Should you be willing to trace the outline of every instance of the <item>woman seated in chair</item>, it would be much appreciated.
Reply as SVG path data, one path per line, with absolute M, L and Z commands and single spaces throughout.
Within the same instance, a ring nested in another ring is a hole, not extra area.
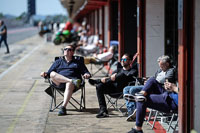
M 157 82 L 155 78 L 150 78 L 144 86 L 142 90 L 138 93 L 136 93 L 135 98 L 137 107 L 136 105 L 137 112 L 136 110 L 136 126 L 130 131 L 127 133 L 143 133 L 142 128 L 143 123 L 146 112 L 146 108 L 149 107 L 156 110 L 168 113 L 172 110 L 175 111 L 179 110 L 178 109 L 178 87 L 173 83 L 167 81 L 164 83 L 164 87 L 160 86 L 157 86 L 156 82 Z M 141 100 L 136 100 L 139 98 Z
M 80 87 L 81 81 L 81 76 L 82 74 L 84 78 L 90 78 L 90 74 L 84 63 L 80 63 L 82 62 L 76 60 L 73 55 L 74 55 L 74 49 L 73 45 L 69 45 L 64 48 L 64 58 L 61 58 L 55 61 L 47 72 L 41 72 L 41 76 L 43 77 L 50 76 L 50 77 L 54 84 L 60 88 L 64 88 L 65 89 L 64 94 L 64 98 L 63 103 L 58 114 L 59 115 L 66 115 L 66 107 L 69 101 L 72 96 L 73 90 Z

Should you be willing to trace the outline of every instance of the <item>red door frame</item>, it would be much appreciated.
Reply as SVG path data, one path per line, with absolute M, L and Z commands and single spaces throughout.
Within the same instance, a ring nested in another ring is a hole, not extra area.
M 193 96 L 193 68 L 193 53 L 194 38 L 193 40 L 194 32 L 194 0 L 186 1 L 188 0 L 182 0 L 183 9 L 182 10 L 182 18 L 179 15 L 179 20 L 182 19 L 182 25 L 183 26 L 179 26 L 179 30 L 178 33 L 179 35 L 178 40 L 179 46 L 178 53 L 179 51 L 178 60 L 178 72 L 179 92 L 179 112 L 178 110 L 179 116 L 179 133 L 186 133 L 193 129 L 194 125 L 194 120 L 193 111 L 194 107 L 193 105 L 194 101 Z M 187 99 L 189 96 L 188 91 L 190 92 L 190 102 L 188 102 L 189 99 Z M 191 107 L 188 109 L 189 105 Z
M 124 29 L 124 25 L 123 27 L 124 23 L 124 22 L 122 18 L 124 17 L 123 14 L 124 14 L 123 11 L 124 5 L 123 4 L 123 0 L 119 0 L 118 3 L 119 18 L 117 19 L 119 19 L 118 36 L 119 45 L 118 49 L 119 57 L 121 57 L 124 53 L 124 40 L 123 42 L 124 38 L 124 31 L 123 33 Z M 120 58 L 117 59 L 120 60 Z
M 146 75 L 146 66 L 145 68 L 146 64 L 145 51 L 146 47 L 145 49 L 146 43 L 146 18 L 145 20 L 146 12 L 146 0 L 138 0 L 137 3 L 139 5 L 137 5 L 139 9 L 139 13 L 137 13 L 139 21 L 139 23 L 137 27 L 137 51 L 139 55 L 138 56 L 137 61 L 139 65 L 139 77 L 145 77 Z
M 102 9 L 102 38 L 103 46 L 105 46 L 105 37 L 104 39 L 105 31 L 105 12 L 104 14 L 105 10 L 104 12 L 105 9 L 103 5 L 101 9 Z
M 107 43 L 108 45 L 106 46 L 110 47 L 111 33 L 111 14 L 112 16 L 111 11 L 111 0 L 108 0 L 108 38 Z

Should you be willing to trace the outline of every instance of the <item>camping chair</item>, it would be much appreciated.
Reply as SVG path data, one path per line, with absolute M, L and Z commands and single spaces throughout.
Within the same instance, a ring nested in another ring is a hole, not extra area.
M 104 76 L 108 76 L 109 74 L 109 69 L 108 72 L 106 72 L 103 70 L 104 66 L 108 64 L 110 62 L 108 61 L 98 61 L 96 62 L 90 62 L 91 66 L 90 64 L 90 71 L 92 76 L 93 76 L 99 72 L 101 71 L 103 75 L 104 73 Z M 94 73 L 93 71 L 93 64 L 97 69 Z
M 126 111 L 123 110 L 123 106 L 124 107 L 126 103 L 124 101 L 123 96 L 123 90 L 122 92 L 116 93 L 105 94 L 105 96 L 107 99 L 107 106 L 108 108 L 112 107 L 117 111 L 121 112 L 124 117 L 127 113 L 127 109 Z M 136 85 L 138 81 L 137 82 L 137 78 L 134 76 L 133 75 L 133 79 L 136 79 L 128 84 L 129 85 Z M 118 104 L 120 103 L 118 102 L 121 98 L 123 101 L 123 103 Z M 134 67 L 134 68 L 138 66 L 135 64 L 131 66 Z M 120 67 L 119 64 L 118 67 Z
M 124 91 L 117 93 L 115 93 L 105 94 L 105 96 L 107 99 L 107 106 L 108 108 L 112 107 L 116 110 L 122 113 L 123 117 L 124 116 L 127 114 L 127 110 L 125 111 L 123 111 L 123 107 L 124 107 L 126 103 L 125 104 L 124 99 L 123 102 L 123 104 L 119 105 L 119 104 L 118 100 L 121 99 L 123 99 L 123 92 Z M 136 55 L 134 56 L 131 64 L 132 68 L 136 70 L 138 74 L 138 65 L 137 63 L 133 63 L 133 62 L 138 54 L 136 52 Z M 133 85 L 133 82 L 135 86 L 137 83 L 138 82 L 139 82 L 135 76 L 133 76 L 133 79 L 136 79 L 128 84 L 131 85 Z M 117 68 L 122 68 L 121 64 L 119 62 L 117 65 Z
M 165 117 L 167 121 L 166 121 L 168 124 L 167 131 L 171 130 L 169 129 L 172 128 L 173 132 L 175 131 L 178 124 L 178 112 L 173 110 L 172 110 L 168 113 L 164 113 L 160 111 L 152 109 L 151 108 L 147 119 L 147 124 L 151 126 L 152 128 L 153 129 L 155 125 L 156 120 L 162 119 L 162 117 Z M 174 128 L 172 125 L 172 122 L 174 121 Z M 152 124 L 150 121 L 153 120 L 153 122 Z M 177 117 L 175 121 L 173 120 L 175 119 L 175 117 Z M 152 118 L 153 116 L 153 119 Z
M 114 110 L 121 112 L 124 117 L 126 114 L 126 110 L 124 113 L 123 108 L 125 106 L 125 102 L 123 100 L 123 103 L 121 103 L 117 102 L 121 99 L 123 99 L 123 92 L 121 92 L 117 93 L 105 94 L 105 96 L 107 100 L 107 107 L 108 109 L 112 107 L 114 108 Z
M 99 60 L 96 62 L 90 62 L 91 66 L 90 64 L 90 71 L 92 76 L 96 75 L 97 73 L 101 71 L 103 75 L 107 77 L 108 75 L 109 77 L 110 70 L 112 66 L 114 63 L 115 62 L 117 61 L 118 57 L 117 53 L 116 55 L 115 53 L 111 59 L 107 61 L 103 61 Z M 106 73 L 103 69 L 107 64 L 108 68 L 108 69 Z M 94 73 L 93 71 L 93 67 L 94 65 L 97 69 Z
M 48 111 L 52 112 L 56 109 L 58 109 L 61 105 L 63 102 L 63 100 L 61 100 L 61 101 L 57 103 L 58 99 L 58 95 L 59 95 L 63 97 L 64 97 L 64 94 L 63 94 L 65 90 L 65 88 L 60 88 L 53 83 L 50 79 L 51 78 L 47 77 L 46 78 L 49 84 L 49 87 L 44 91 L 51 96 L 51 99 L 50 110 Z M 85 97 L 85 81 L 86 80 L 82 79 L 82 84 L 81 82 L 80 88 L 76 89 L 74 89 L 73 93 L 78 93 L 78 90 L 81 90 L 80 99 L 76 99 L 72 96 L 69 102 L 76 110 L 81 111 L 86 108 Z M 75 56 L 75 59 L 79 60 L 83 62 L 84 62 L 84 58 L 79 56 Z M 60 58 L 64 58 L 62 57 L 55 57 L 55 61 L 56 60 Z

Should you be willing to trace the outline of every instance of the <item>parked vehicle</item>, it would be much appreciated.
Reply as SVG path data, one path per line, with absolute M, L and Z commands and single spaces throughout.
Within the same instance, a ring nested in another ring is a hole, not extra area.
M 57 32 L 55 37 L 53 41 L 55 45 L 58 45 L 62 43 L 70 43 L 74 41 L 78 41 L 79 39 L 79 38 L 78 34 L 74 32 L 70 32 L 69 30 L 63 30 L 65 31 L 61 31 Z

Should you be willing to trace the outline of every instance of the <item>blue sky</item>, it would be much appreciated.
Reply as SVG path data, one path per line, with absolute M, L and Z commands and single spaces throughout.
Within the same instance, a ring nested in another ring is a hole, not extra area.
M 67 13 L 65 8 L 61 5 L 60 0 L 36 0 L 36 14 L 39 15 L 50 15 L 61 14 L 66 15 Z M 0 0 L 0 12 L 4 14 L 9 14 L 18 16 L 23 12 L 27 12 L 27 0 Z

